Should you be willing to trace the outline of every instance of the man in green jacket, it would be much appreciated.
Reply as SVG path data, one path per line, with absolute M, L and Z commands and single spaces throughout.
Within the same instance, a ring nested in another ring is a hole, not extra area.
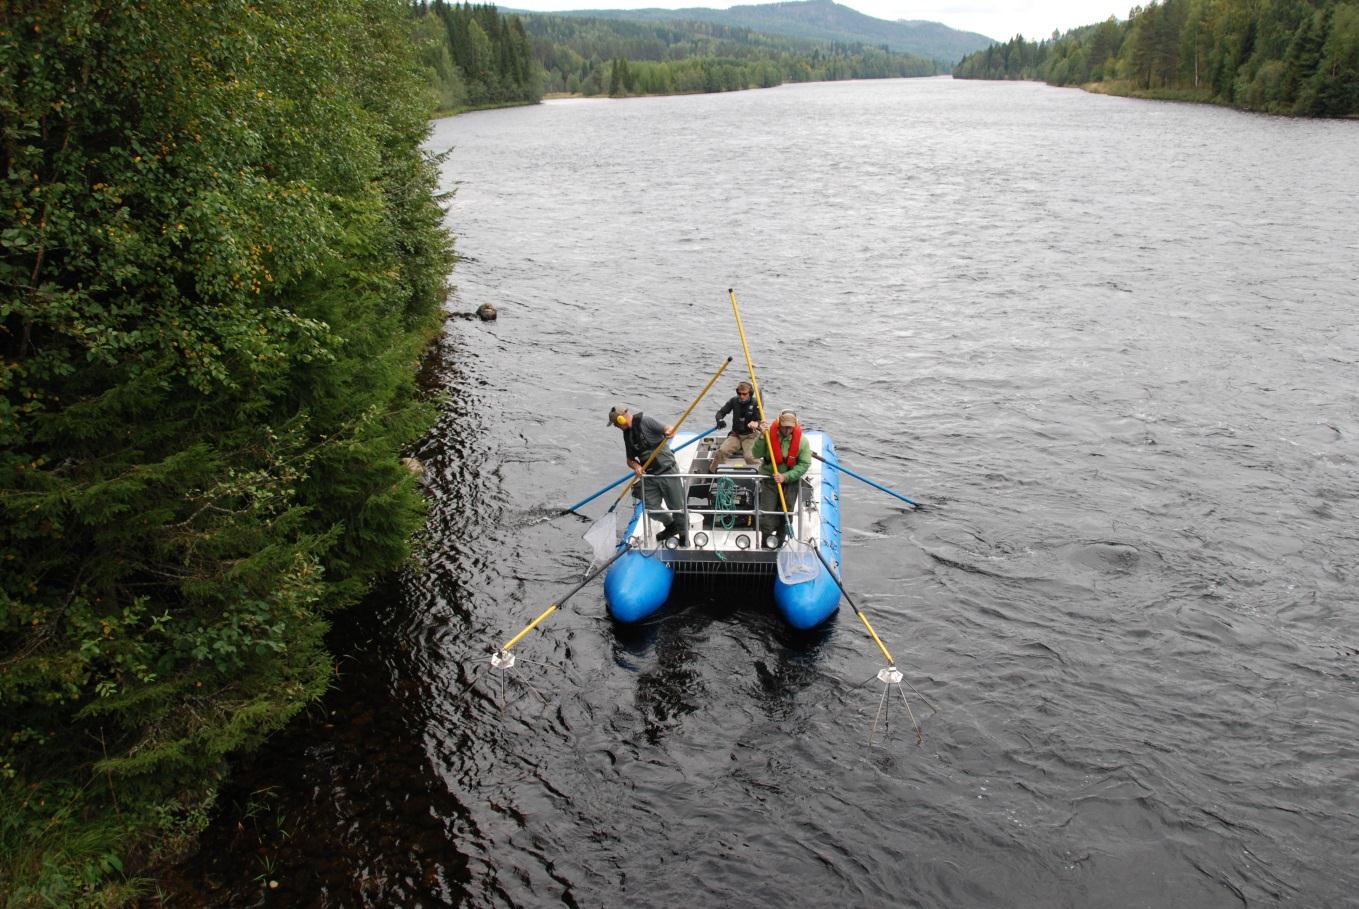
M 781 510 L 777 484 L 781 484 L 784 499 L 790 512 L 795 509 L 802 479 L 810 467 L 812 456 L 811 447 L 803 434 L 795 412 L 786 409 L 779 414 L 773 437 L 777 457 L 769 457 L 769 423 L 760 424 L 761 437 L 754 445 L 753 454 L 762 460 L 758 471 L 771 479 L 761 483 L 759 504 L 761 513 L 760 527 L 761 535 L 766 538 L 771 532 L 777 536 L 777 547 L 784 545 L 788 524 Z

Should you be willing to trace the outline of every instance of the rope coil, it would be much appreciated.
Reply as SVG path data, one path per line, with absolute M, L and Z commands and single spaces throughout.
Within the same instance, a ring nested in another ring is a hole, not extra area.
M 736 515 L 731 513 L 737 504 L 736 489 L 735 481 L 730 477 L 719 477 L 713 484 L 713 508 L 718 514 L 714 521 L 724 529 L 731 530 L 736 526 Z

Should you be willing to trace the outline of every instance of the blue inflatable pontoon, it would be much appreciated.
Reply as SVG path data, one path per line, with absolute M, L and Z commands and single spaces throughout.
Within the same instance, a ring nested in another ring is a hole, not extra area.
M 634 547 L 615 562 L 605 576 L 604 589 L 609 612 L 618 622 L 633 623 L 651 616 L 668 601 L 677 574 L 748 578 L 750 584 L 773 584 L 773 600 L 783 619 L 796 629 L 809 629 L 824 622 L 836 613 L 841 595 L 839 586 L 819 562 L 812 579 L 790 584 L 778 577 L 776 541 L 759 533 L 758 485 L 761 480 L 755 469 L 740 462 L 724 464 L 716 473 L 710 472 L 711 459 L 722 437 L 714 435 L 682 448 L 695 434 L 678 433 L 673 443 L 685 496 L 685 520 L 689 529 L 686 545 L 673 538 L 661 543 L 655 537 L 664 527 L 637 502 L 619 547 Z M 839 472 L 813 458 L 792 514 L 793 537 L 815 549 L 839 574 L 841 542 Z M 834 446 L 827 433 L 807 430 L 803 434 L 815 454 L 832 463 L 836 462 Z

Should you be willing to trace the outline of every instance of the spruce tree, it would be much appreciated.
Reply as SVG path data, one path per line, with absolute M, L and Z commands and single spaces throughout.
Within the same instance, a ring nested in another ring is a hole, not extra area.
M 412 387 L 416 361 L 438 324 L 438 302 L 450 255 L 434 195 L 435 165 L 420 152 L 429 105 L 403 5 L 395 0 L 338 0 L 321 8 L 291 0 L 199 4 L 156 0 L 11 0 L 0 33 L 0 120 L 6 176 L 0 189 L 0 486 L 0 718 L 0 882 L 19 899 L 40 891 L 61 904 L 160 844 L 182 843 L 200 820 L 229 753 L 258 741 L 326 687 L 332 669 L 322 642 L 330 611 L 354 602 L 374 577 L 402 561 L 423 505 L 398 451 L 426 427 L 430 414 Z

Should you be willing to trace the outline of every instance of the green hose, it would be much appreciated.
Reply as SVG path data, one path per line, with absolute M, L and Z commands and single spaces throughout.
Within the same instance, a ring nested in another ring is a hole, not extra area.
M 736 518 L 730 511 L 736 506 L 736 486 L 734 480 L 729 477 L 720 477 L 714 482 L 713 501 L 713 508 L 718 513 L 715 517 L 715 522 L 724 529 L 729 530 L 735 526 Z
M 736 524 L 736 515 L 729 513 L 736 505 L 736 483 L 731 477 L 719 477 L 713 482 L 712 505 L 715 512 L 714 519 L 714 526 L 730 531 Z M 722 561 L 728 561 L 725 555 L 719 550 L 714 549 L 718 559 Z

